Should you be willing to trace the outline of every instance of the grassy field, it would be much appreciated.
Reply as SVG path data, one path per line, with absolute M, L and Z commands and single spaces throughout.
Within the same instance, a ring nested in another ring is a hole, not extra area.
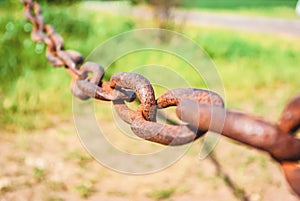
M 0 34 L 2 48 L 0 49 L 2 66 L 0 77 L 2 82 L 0 91 L 0 95 L 3 101 L 0 106 L 1 113 L 0 122 L 2 129 L 14 131 L 26 129 L 43 128 L 48 127 L 51 123 L 52 119 L 57 120 L 57 117 L 62 117 L 71 113 L 71 95 L 69 89 L 70 79 L 64 69 L 54 69 L 48 64 L 44 53 L 45 47 L 42 43 L 35 44 L 30 38 L 31 24 L 25 21 L 22 14 L 22 8 L 20 4 L 11 5 L 0 8 L 0 15 L 5 16 L 0 19 L 0 26 L 4 31 Z M 132 21 L 128 19 L 121 20 L 115 17 L 105 17 L 95 19 L 93 15 L 83 16 L 75 7 L 66 12 L 64 7 L 52 7 L 51 13 L 45 9 L 44 15 L 47 22 L 51 23 L 62 36 L 67 39 L 66 48 L 74 49 L 80 51 L 85 57 L 93 49 L 96 39 L 100 42 L 105 40 L 117 34 L 131 29 L 134 25 Z M 104 29 L 98 27 L 107 27 L 117 19 L 118 21 L 115 26 L 110 29 Z M 79 14 L 75 17 L 71 17 L 71 12 L 76 12 Z M 7 12 L 7 8 L 15 10 L 15 12 Z M 78 42 L 78 38 L 85 42 Z M 95 20 L 90 20 L 92 16 Z M 67 19 L 63 21 L 57 19 Z M 99 38 L 95 39 L 96 34 Z
M 0 47 L 1 78 L 0 99 L 0 126 L 2 135 L 0 135 L 0 150 L 3 155 L 0 164 L 5 164 L 0 172 L 0 199 L 17 200 L 21 197 L 30 200 L 100 200 L 153 200 L 193 200 L 201 198 L 205 200 L 241 200 L 245 192 L 253 200 L 298 200 L 290 191 L 278 167 L 268 156 L 223 139 L 216 149 L 216 157 L 222 160 L 222 168 L 208 160 L 197 162 L 200 144 L 199 140 L 182 160 L 173 166 L 153 175 L 135 176 L 119 174 L 100 166 L 86 153 L 75 134 L 76 132 L 72 120 L 72 98 L 69 88 L 70 78 L 64 69 L 51 68 L 44 56 L 45 46 L 33 43 L 30 39 L 31 26 L 23 18 L 19 2 L 0 7 Z M 182 32 L 204 49 L 214 62 L 224 84 L 226 95 L 226 106 L 263 116 L 272 121 L 276 121 L 283 107 L 288 99 L 299 92 L 300 39 L 225 30 L 206 27 L 188 27 Z M 59 33 L 64 37 L 67 49 L 74 49 L 86 56 L 100 43 L 118 34 L 137 28 L 152 27 L 151 22 L 143 22 L 124 16 L 115 16 L 88 10 L 81 10 L 76 5 L 67 7 L 52 6 L 44 8 L 45 20 L 54 26 Z M 154 51 L 132 53 L 114 63 L 107 73 L 106 80 L 116 71 L 129 71 L 136 67 L 156 61 L 161 65 L 168 66 L 190 81 L 194 87 L 203 87 L 203 83 L 193 77 L 185 68 L 187 64 L 172 55 Z M 103 109 L 97 113 L 105 123 L 105 129 L 112 130 L 113 123 Z M 242 186 L 230 187 L 230 182 L 226 176 L 228 173 L 234 181 Z M 101 101 L 98 106 L 110 106 Z M 159 75 L 168 79 L 168 74 Z M 120 142 L 121 138 L 115 139 L 116 143 Z
M 286 39 L 273 36 L 267 36 L 206 28 L 193 28 L 183 33 L 204 48 L 216 64 L 225 85 L 229 107 L 243 108 L 243 101 L 255 107 L 253 111 L 263 115 L 274 108 L 280 108 L 290 95 L 297 92 L 299 83 L 297 77 L 300 60 L 298 56 L 300 52 L 299 44 L 297 39 Z M 0 12 L 4 17 L 0 19 L 0 25 L 5 32 L 1 32 L 1 62 L 2 66 L 0 75 L 2 82 L 0 91 L 2 100 L 0 107 L 1 113 L 1 128 L 10 130 L 23 129 L 43 128 L 51 122 L 54 116 L 63 116 L 71 112 L 70 104 L 71 96 L 68 90 L 68 84 L 70 79 L 64 69 L 53 69 L 47 62 L 44 55 L 45 47 L 41 44 L 35 44 L 30 39 L 31 25 L 23 19 L 19 4 L 12 6 L 17 12 L 8 12 L 2 8 Z M 75 49 L 87 56 L 89 52 L 95 48 L 95 40 L 100 43 L 115 35 L 138 27 L 132 19 L 105 15 L 97 18 L 95 13 L 83 14 L 75 7 L 66 10 L 60 7 L 52 7 L 45 10 L 45 20 L 54 26 L 58 32 L 66 39 L 66 48 Z M 115 64 L 108 75 L 121 70 L 126 71 L 136 65 L 147 64 L 147 59 L 158 59 L 162 65 L 170 65 L 180 71 L 180 66 L 184 64 L 178 60 L 170 59 L 170 55 L 156 53 L 150 54 L 142 54 L 124 58 Z M 200 87 L 195 79 L 192 83 L 197 87 Z M 254 93 L 256 98 L 248 100 Z M 188 76 L 189 72 L 182 72 L 182 74 Z M 126 68 L 120 63 L 127 63 Z M 75 12 L 76 16 L 69 17 Z M 64 21 L 56 19 L 65 19 Z M 273 96 L 277 98 L 268 98 Z
M 297 1 L 298 0 L 290 0 L 286 1 L 282 0 L 255 0 L 249 1 L 229 0 L 225 0 L 227 1 L 221 0 L 199 0 L 191 1 L 187 0 L 183 0 L 181 1 L 184 6 L 192 8 L 193 7 L 205 8 L 216 9 L 227 9 L 231 10 L 243 8 L 268 8 L 266 9 L 282 7 L 295 8 Z
M 214 12 L 223 12 L 255 16 L 279 17 L 288 18 L 296 18 L 298 17 L 295 12 L 295 8 L 296 6 L 297 0 L 283 1 L 285 0 L 257 0 L 249 1 L 227 0 L 197 0 L 193 1 L 187 0 L 182 0 L 182 6 L 186 8 L 197 9 Z

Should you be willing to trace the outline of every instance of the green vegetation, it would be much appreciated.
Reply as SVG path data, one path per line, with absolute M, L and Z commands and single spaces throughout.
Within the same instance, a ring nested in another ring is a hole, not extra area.
M 0 16 L 6 16 L 0 19 L 0 26 L 3 32 L 0 32 L 0 44 L 2 48 L 0 50 L 0 60 L 1 64 L 0 73 L 1 84 L 0 93 L 1 102 L 0 107 L 0 127 L 5 130 L 14 132 L 22 130 L 38 129 L 47 127 L 58 121 L 71 118 L 71 111 L 72 97 L 69 90 L 70 78 L 63 68 L 59 69 L 53 68 L 48 63 L 44 55 L 45 47 L 42 43 L 35 44 L 30 38 L 31 25 L 24 20 L 22 13 L 22 6 L 10 4 L 5 7 L 1 7 L 0 12 Z M 97 18 L 95 14 L 82 13 L 74 6 L 70 8 L 64 7 L 47 7 L 44 11 L 44 17 L 46 22 L 53 25 L 56 29 L 66 40 L 65 49 L 74 49 L 86 56 L 95 46 L 93 45 L 100 43 L 114 35 L 118 34 L 133 28 L 134 24 L 130 19 L 121 19 L 111 16 L 106 16 L 102 18 Z M 7 8 L 11 8 L 14 12 L 8 10 Z M 82 40 L 79 44 L 78 39 Z M 103 27 L 111 27 L 109 29 Z M 111 24 L 116 24 L 112 27 Z
M 293 94 L 297 93 L 299 84 L 300 46 L 299 39 L 287 39 L 262 35 L 208 28 L 201 28 L 189 27 L 184 33 L 204 48 L 214 61 L 217 67 L 225 86 L 228 106 L 245 110 L 268 116 L 275 119 L 288 98 Z M 47 62 L 44 54 L 45 46 L 41 44 L 36 44 L 30 40 L 31 25 L 24 20 L 21 11 L 22 6 L 18 4 L 10 4 L 0 8 L 0 36 L 0 61 L 1 65 L 0 72 L 1 85 L 0 92 L 1 101 L 0 106 L 0 127 L 5 130 L 15 132 L 22 130 L 28 130 L 45 128 L 60 120 L 71 119 L 71 94 L 69 90 L 70 78 L 63 68 L 59 69 L 52 68 Z M 133 19 L 117 16 L 113 16 L 92 11 L 79 10 L 77 5 L 67 7 L 48 7 L 43 9 L 46 22 L 54 25 L 57 31 L 64 37 L 67 49 L 74 49 L 87 56 L 98 44 L 116 35 L 137 27 Z M 116 71 L 128 71 L 140 64 L 147 64 L 147 60 L 156 60 L 162 65 L 171 66 L 186 78 L 191 77 L 189 73 L 182 66 L 186 64 L 178 58 L 155 51 L 146 53 L 141 52 L 127 56 L 114 63 L 107 73 L 105 80 Z M 202 82 L 189 78 L 192 84 L 196 87 L 204 86 Z
M 47 170 L 45 169 L 43 169 L 35 167 L 33 169 L 33 176 L 37 183 L 38 182 L 43 182 L 41 181 L 45 180 L 46 174 L 47 174 Z
M 201 43 L 203 47 L 212 58 L 216 64 L 225 84 L 226 89 L 235 93 L 233 100 L 230 96 L 227 96 L 231 102 L 238 98 L 237 93 L 244 94 L 243 100 L 245 100 L 253 94 L 257 94 L 252 102 L 259 97 L 260 92 L 264 93 L 265 96 L 274 97 L 274 90 L 283 91 L 279 90 L 286 87 L 285 94 L 291 94 L 296 93 L 298 90 L 296 86 L 300 84 L 296 76 L 296 75 L 299 70 L 300 59 L 297 55 L 299 54 L 299 43 L 293 40 L 279 38 L 277 37 L 250 34 L 241 32 L 242 33 L 210 29 L 199 29 L 198 31 L 194 30 L 194 34 L 190 36 L 195 39 L 200 45 Z
M 277 17 L 290 18 L 297 18 L 295 11 L 297 0 L 254 0 L 250 1 L 230 0 L 193 0 L 195 1 L 187 0 L 181 0 L 182 7 L 192 9 L 199 9 L 207 11 L 218 12 L 233 13 L 246 15 L 259 16 Z
M 297 1 L 298 0 L 253 0 L 249 1 L 231 0 L 196 0 L 192 1 L 188 0 L 180 0 L 184 6 L 191 8 L 194 7 L 204 8 L 217 9 L 229 9 L 250 8 L 265 8 L 284 7 L 288 7 L 295 8 Z
M 174 194 L 175 190 L 175 188 L 171 187 L 169 188 L 165 188 L 154 190 L 149 194 L 149 197 L 153 198 L 151 199 L 160 200 L 164 200 L 169 198 Z
M 92 182 L 84 182 L 86 183 L 81 183 L 77 185 L 74 187 L 74 191 L 82 198 L 88 198 L 94 191 L 94 187 Z
M 83 167 L 87 166 L 85 165 L 92 161 L 94 160 L 88 155 L 84 153 L 82 153 L 78 151 L 70 151 L 72 152 L 68 152 L 66 158 L 74 161 L 79 165 L 77 166 Z
M 245 15 L 257 16 L 261 16 L 283 18 L 298 18 L 295 12 L 295 8 L 296 6 L 297 0 L 253 0 L 249 1 L 231 0 L 171 0 L 182 8 L 189 9 L 194 9 L 211 12 L 231 13 Z M 133 5 L 149 3 L 151 4 L 155 4 L 158 2 L 167 2 L 161 4 L 166 4 L 170 2 L 169 0 L 122 0 L 125 1 L 129 1 Z M 121 1 L 119 0 L 99 0 L 102 1 Z
M 296 6 L 297 0 L 254 0 L 250 1 L 230 0 L 171 0 L 182 8 L 189 9 L 195 9 L 208 12 L 231 13 L 244 15 L 257 16 L 275 17 L 280 18 L 298 18 L 295 12 L 295 8 Z M 155 3 L 157 0 L 128 0 L 134 5 L 144 3 Z M 163 2 L 162 0 L 157 2 Z M 168 0 L 164 2 L 169 2 Z

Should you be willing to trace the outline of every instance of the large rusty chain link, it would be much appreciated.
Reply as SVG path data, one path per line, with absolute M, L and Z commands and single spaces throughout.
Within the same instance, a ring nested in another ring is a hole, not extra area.
M 116 111 L 120 118 L 129 124 L 133 132 L 138 136 L 144 139 L 165 145 L 169 145 L 174 146 L 189 143 L 202 136 L 208 131 L 212 131 L 220 134 L 254 148 L 265 151 L 270 154 L 272 158 L 280 164 L 288 182 L 296 194 L 300 197 L 300 140 L 297 138 L 296 133 L 300 126 L 300 95 L 290 100 L 283 111 L 278 124 L 274 124 L 260 118 L 247 114 L 230 110 L 224 108 L 224 103 L 221 97 L 217 94 L 209 90 L 188 88 L 178 89 L 173 89 L 156 99 L 152 85 L 145 77 L 137 74 L 125 72 L 120 72 L 113 75 L 109 82 L 101 82 L 105 71 L 100 65 L 92 62 L 87 62 L 83 63 L 83 58 L 81 54 L 72 50 L 64 50 L 64 40 L 54 29 L 51 25 L 45 24 L 41 12 L 39 4 L 30 0 L 22 0 L 25 8 L 24 12 L 26 19 L 33 24 L 31 35 L 32 41 L 46 43 L 46 57 L 51 64 L 56 67 L 64 66 L 72 78 L 71 87 L 72 94 L 82 100 L 93 98 L 106 101 L 112 101 Z M 161 109 L 175 105 L 178 118 L 189 124 L 186 125 L 169 125 L 156 122 L 156 117 L 157 109 Z M 129 109 L 125 102 L 133 101 L 137 98 L 141 101 L 137 111 Z M 220 131 L 220 124 L 222 124 L 222 128 Z M 91 78 L 88 74 L 92 74 Z

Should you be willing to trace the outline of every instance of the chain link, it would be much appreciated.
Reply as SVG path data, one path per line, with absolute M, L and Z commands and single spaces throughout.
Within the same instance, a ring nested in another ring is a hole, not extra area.
M 91 97 L 99 100 L 112 101 L 116 111 L 120 118 L 130 125 L 133 132 L 141 138 L 161 144 L 174 146 L 189 143 L 202 136 L 208 131 L 212 131 L 220 134 L 249 146 L 269 153 L 273 159 L 280 164 L 288 182 L 296 194 L 300 197 L 300 166 L 298 161 L 300 160 L 300 141 L 295 135 L 300 126 L 300 95 L 297 96 L 287 104 L 282 114 L 278 124 L 271 123 L 263 119 L 251 115 L 230 110 L 224 108 L 224 102 L 219 95 L 211 91 L 200 89 L 173 89 L 156 99 L 152 85 L 146 78 L 138 74 L 121 72 L 113 75 L 109 82 L 102 82 L 104 71 L 103 67 L 93 62 L 87 62 L 80 66 L 83 62 L 83 58 L 81 54 L 72 50 L 64 50 L 64 40 L 54 29 L 51 25 L 45 24 L 41 13 L 41 9 L 39 5 L 31 0 L 22 0 L 25 8 L 24 10 L 25 18 L 33 24 L 31 36 L 32 40 L 36 42 L 42 42 L 46 44 L 46 57 L 51 64 L 56 67 L 65 67 L 72 78 L 71 89 L 73 95 L 83 100 L 89 99 Z M 157 109 L 162 109 L 170 106 L 176 106 L 176 112 L 178 117 L 182 120 L 188 123 L 188 125 L 169 125 L 156 122 L 156 117 Z M 141 103 L 137 111 L 129 109 L 125 102 L 129 102 L 134 101 L 137 97 Z

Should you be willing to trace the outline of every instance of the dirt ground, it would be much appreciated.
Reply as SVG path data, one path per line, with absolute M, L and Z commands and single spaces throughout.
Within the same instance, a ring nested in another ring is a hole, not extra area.
M 170 167 L 153 174 L 138 176 L 126 175 L 115 172 L 102 166 L 87 154 L 76 133 L 74 122 L 59 123 L 55 127 L 33 133 L 13 134 L 1 133 L 0 138 L 1 165 L 0 176 L 0 201 L 33 201 L 92 200 L 98 201 L 139 200 L 176 200 L 180 201 L 201 200 L 205 201 L 216 200 L 241 200 L 260 201 L 265 200 L 280 201 L 284 200 L 295 201 L 299 199 L 292 193 L 281 172 L 280 167 L 265 154 L 239 145 L 224 138 L 219 142 L 212 156 L 202 160 L 197 159 L 200 148 L 200 141 L 194 143 L 191 149 L 176 163 Z

